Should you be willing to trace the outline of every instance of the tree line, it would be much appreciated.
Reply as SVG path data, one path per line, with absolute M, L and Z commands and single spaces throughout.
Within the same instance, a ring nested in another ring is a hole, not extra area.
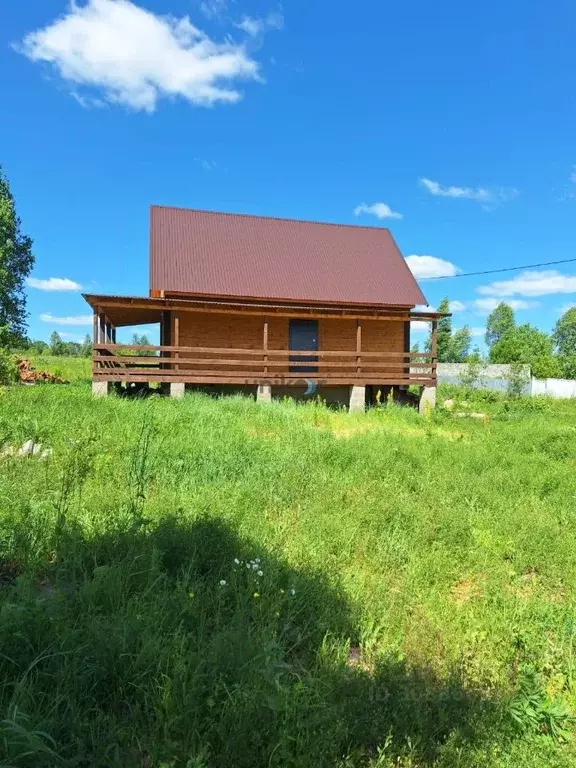
M 513 308 L 502 301 L 488 316 L 484 340 L 487 348 L 486 362 L 496 364 L 527 364 L 536 378 L 576 378 L 576 306 L 568 309 L 558 320 L 550 335 L 528 323 L 518 325 Z M 468 325 L 453 331 L 452 317 L 444 316 L 438 320 L 437 341 L 438 362 L 451 363 L 460 363 L 484 359 L 478 347 L 471 350 L 472 336 Z M 444 297 L 437 310 L 441 313 L 449 313 L 450 299 Z M 431 342 L 429 337 L 425 345 L 425 351 L 431 351 Z M 419 351 L 416 344 L 413 351 Z
M 36 355 L 43 355 L 75 357 L 91 357 L 93 347 L 91 337 L 87 334 L 82 342 L 72 341 L 64 341 L 58 332 L 54 331 L 51 335 L 49 341 L 23 339 L 19 345 L 19 349 L 24 352 Z M 145 334 L 141 335 L 134 333 L 130 342 L 131 345 L 146 346 L 151 343 Z M 142 352 L 141 350 L 140 355 L 154 354 L 154 352 Z M 128 350 L 124 354 L 131 354 Z M 122 354 L 122 350 L 118 353 Z

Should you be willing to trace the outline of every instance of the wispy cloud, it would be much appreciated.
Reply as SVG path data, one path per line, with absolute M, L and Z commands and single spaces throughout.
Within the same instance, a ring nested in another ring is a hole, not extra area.
M 416 279 L 447 277 L 453 276 L 457 274 L 459 270 L 456 265 L 448 261 L 429 255 L 410 255 L 405 259 L 408 266 Z
M 422 177 L 419 181 L 421 187 L 425 188 L 431 195 L 436 196 L 457 199 L 465 199 L 470 200 L 488 205 L 506 201 L 512 199 L 518 195 L 518 190 L 514 188 L 505 188 L 499 187 L 495 188 L 451 186 L 443 186 L 438 182 Z
M 40 279 L 32 277 L 28 277 L 26 281 L 27 286 L 33 288 L 45 291 L 60 292 L 80 291 L 82 287 L 79 283 L 67 278 L 60 278 L 52 277 L 45 279 Z
M 474 305 L 481 314 L 488 314 L 494 310 L 503 300 L 500 298 L 491 297 L 489 298 L 477 299 L 474 301 Z M 512 299 L 505 302 L 507 304 L 514 310 L 524 310 L 536 308 L 540 306 L 539 302 L 521 300 L 517 299 Z
M 221 19 L 226 13 L 228 9 L 228 0 L 202 0 L 199 6 L 201 12 L 207 19 Z
M 449 302 L 449 310 L 451 313 L 455 313 L 463 311 L 466 309 L 466 305 L 462 302 L 458 300 L 454 300 Z
M 481 337 L 485 336 L 486 330 L 484 327 L 474 326 L 470 327 L 470 331 L 472 338 Z
M 90 326 L 93 322 L 93 315 L 90 314 L 86 315 L 64 316 L 54 316 L 49 313 L 44 313 L 40 315 L 41 322 L 62 326 Z
M 354 215 L 358 217 L 359 216 L 365 214 L 374 216 L 380 220 L 387 219 L 403 219 L 403 214 L 394 211 L 386 204 L 382 202 L 376 202 L 369 205 L 365 203 L 358 205 L 354 210 Z
M 157 15 L 127 0 L 90 0 L 83 6 L 72 3 L 67 13 L 47 26 L 29 33 L 16 49 L 33 61 L 50 64 L 71 88 L 74 98 L 87 105 L 94 94 L 79 94 L 78 87 L 92 89 L 107 102 L 124 105 L 134 110 L 153 112 L 159 99 L 179 97 L 195 105 L 206 106 L 237 101 L 243 96 L 233 83 L 239 80 L 260 80 L 258 63 L 249 56 L 244 47 L 231 41 L 216 42 L 191 23 L 188 16 L 179 18 Z
M 218 162 L 214 161 L 203 158 L 197 158 L 194 158 L 195 162 L 205 171 L 210 171 L 218 169 Z
M 559 308 L 558 313 L 563 314 L 571 309 L 576 308 L 576 303 L 568 303 Z
M 62 332 L 59 332 L 59 336 L 64 339 L 69 339 L 73 341 L 82 341 L 84 338 L 84 336 L 80 334 L 60 331 Z
M 281 30 L 284 25 L 284 15 L 280 12 L 270 12 L 266 17 L 256 17 L 244 16 L 241 21 L 235 24 L 236 27 L 242 30 L 251 37 L 258 37 L 270 30 Z
M 576 293 L 576 275 L 566 275 L 556 270 L 530 271 L 523 272 L 510 280 L 494 282 L 488 285 L 481 286 L 477 289 L 480 294 L 503 297 L 507 297 L 516 295 L 523 296 L 541 296 L 546 295 Z

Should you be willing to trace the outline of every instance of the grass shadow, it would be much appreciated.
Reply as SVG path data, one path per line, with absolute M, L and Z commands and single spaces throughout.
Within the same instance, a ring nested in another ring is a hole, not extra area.
M 220 522 L 208 518 L 189 523 L 175 516 L 154 527 L 145 522 L 92 539 L 69 527 L 62 533 L 53 562 L 4 586 L 0 620 L 0 692 L 3 710 L 10 712 L 0 733 L 5 752 L 3 766 L 142 766 L 204 768 L 284 766 L 309 767 L 327 766 L 470 765 L 465 758 L 502 726 L 499 703 L 469 689 L 456 671 L 448 680 L 396 658 L 368 659 L 359 645 L 357 611 L 322 574 L 294 569 L 275 553 L 265 551 Z

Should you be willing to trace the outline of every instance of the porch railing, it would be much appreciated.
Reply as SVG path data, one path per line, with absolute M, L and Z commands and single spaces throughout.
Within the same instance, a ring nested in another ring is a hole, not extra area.
M 402 385 L 414 384 L 430 386 L 436 383 L 436 362 L 426 353 L 416 353 L 337 351 L 319 351 L 166 346 L 137 346 L 106 343 L 94 345 L 93 374 L 95 380 L 138 382 L 164 382 L 254 384 L 269 383 L 279 385 L 300 383 L 307 379 L 312 379 L 319 384 L 357 384 Z

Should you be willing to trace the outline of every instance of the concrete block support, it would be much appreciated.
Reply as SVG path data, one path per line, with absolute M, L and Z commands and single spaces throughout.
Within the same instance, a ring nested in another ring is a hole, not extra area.
M 173 398 L 183 398 L 185 391 L 185 383 L 170 382 L 170 396 Z
M 94 397 L 104 397 L 108 396 L 109 390 L 109 386 L 110 382 L 98 380 L 92 382 L 92 393 Z
M 419 406 L 419 410 L 420 414 L 424 415 L 427 411 L 436 407 L 436 393 L 437 395 L 436 387 L 423 387 L 420 396 Z
M 365 385 L 353 385 L 350 389 L 349 412 L 364 412 L 365 410 L 366 396 Z
M 259 384 L 257 388 L 257 394 L 256 398 L 257 402 L 266 403 L 271 402 L 271 385 L 267 384 Z

